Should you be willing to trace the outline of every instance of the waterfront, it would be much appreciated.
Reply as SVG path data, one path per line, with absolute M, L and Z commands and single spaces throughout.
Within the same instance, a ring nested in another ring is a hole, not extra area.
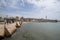
M 43 22 L 40 23 L 36 22 L 32 23 L 34 22 L 28 22 L 24 24 L 20 27 L 22 28 L 18 28 L 16 32 L 11 36 L 13 37 L 2 39 L 5 40 L 60 40 L 60 23 L 59 22 L 55 23 Z

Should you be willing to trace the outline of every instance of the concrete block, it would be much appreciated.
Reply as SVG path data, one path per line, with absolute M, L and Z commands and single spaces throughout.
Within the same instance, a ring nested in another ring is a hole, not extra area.
M 5 35 L 6 37 L 10 37 L 16 30 L 16 26 L 15 28 L 16 23 L 14 23 L 6 25 L 5 30 Z

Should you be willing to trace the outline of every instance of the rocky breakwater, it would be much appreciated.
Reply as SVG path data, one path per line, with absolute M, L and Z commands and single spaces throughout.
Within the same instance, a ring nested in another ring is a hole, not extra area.
M 4 38 L 4 24 L 0 24 L 0 39 L 3 38 Z
M 11 23 L 13 24 L 6 24 L 4 27 L 5 31 L 4 29 L 4 36 L 6 37 L 10 37 L 16 30 L 16 26 L 15 28 L 16 23 Z
M 15 34 L 15 32 L 18 26 L 19 28 L 21 26 L 19 22 L 14 22 L 14 23 L 2 24 L 0 24 L 0 39 L 7 37 L 11 37 L 14 32 Z
M 21 27 L 22 23 L 20 22 L 16 22 L 16 28 L 17 28 Z

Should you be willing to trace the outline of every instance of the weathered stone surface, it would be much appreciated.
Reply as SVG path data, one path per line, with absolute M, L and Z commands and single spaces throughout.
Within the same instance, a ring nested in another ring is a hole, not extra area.
M 15 23 L 11 24 L 6 25 L 5 30 L 5 36 L 9 37 L 10 36 L 13 34 L 16 29 L 15 25 L 17 24 Z
M 0 24 L 0 36 L 2 37 L 3 36 L 3 37 L 10 37 L 16 31 L 16 26 L 18 27 L 19 26 L 20 27 L 21 25 L 19 24 L 19 22 L 11 23 L 11 24 Z M 17 24 L 17 25 L 16 25 Z
M 0 24 L 0 37 L 3 37 L 4 35 L 4 25 L 2 24 Z
M 16 28 L 20 27 L 21 26 L 19 22 L 16 22 Z

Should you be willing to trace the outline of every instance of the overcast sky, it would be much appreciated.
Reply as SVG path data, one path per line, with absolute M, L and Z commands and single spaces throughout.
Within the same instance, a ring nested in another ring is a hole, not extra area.
M 20 16 L 26 17 L 39 18 L 45 18 L 46 15 L 48 19 L 59 19 L 60 21 L 60 0 L 0 0 L 0 16 L 6 16 L 4 15 L 14 16 L 18 16 L 22 17 Z

